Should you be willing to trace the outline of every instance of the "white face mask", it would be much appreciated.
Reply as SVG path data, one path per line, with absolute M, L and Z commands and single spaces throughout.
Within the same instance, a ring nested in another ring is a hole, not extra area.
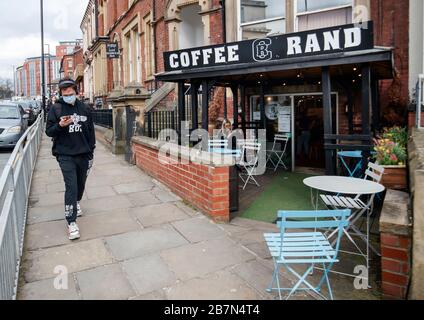
M 74 105 L 76 100 L 76 95 L 73 95 L 69 96 L 63 96 L 63 99 L 65 103 L 69 104 Z

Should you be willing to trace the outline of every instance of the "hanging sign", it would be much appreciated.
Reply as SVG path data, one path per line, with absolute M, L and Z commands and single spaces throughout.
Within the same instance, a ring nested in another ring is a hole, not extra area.
M 117 42 L 112 42 L 114 43 L 110 43 L 106 44 L 106 53 L 108 58 L 118 58 L 120 57 L 119 46 Z
M 371 49 L 374 47 L 373 38 L 373 24 L 371 21 L 358 25 L 352 24 L 288 34 L 224 44 L 194 48 L 169 52 L 164 52 L 165 70 L 166 72 L 199 68 L 230 65 L 260 63 L 291 58 L 328 54 L 342 52 L 355 51 Z

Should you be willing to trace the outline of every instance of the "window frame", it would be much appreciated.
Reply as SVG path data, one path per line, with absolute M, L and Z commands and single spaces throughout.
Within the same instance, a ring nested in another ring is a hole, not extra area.
M 252 21 L 248 22 L 242 22 L 241 19 L 242 18 L 241 13 L 242 9 L 241 0 L 237 0 L 237 9 L 238 7 L 237 14 L 237 25 L 238 23 L 237 30 L 237 36 L 238 40 L 243 40 L 243 27 L 260 24 L 278 21 L 282 20 L 285 25 L 286 23 L 287 17 L 287 13 L 283 16 L 278 16 L 276 17 L 259 20 Z M 291 0 L 285 0 L 285 4 L 286 6 L 286 2 Z
M 124 59 L 123 64 L 124 74 L 123 81 L 123 85 L 127 85 L 133 81 L 137 80 L 137 57 L 136 48 L 137 44 L 135 41 L 140 41 L 140 50 L 141 48 L 141 38 L 139 35 L 137 38 L 137 32 L 140 36 L 141 25 L 140 16 L 138 13 L 122 30 L 123 38 L 123 55 Z M 141 72 L 141 78 L 140 82 L 143 83 L 143 76 Z M 142 63 L 141 51 L 140 53 L 140 63 Z M 132 65 L 128 62 L 132 59 Z M 131 59 L 130 58 L 129 54 L 131 55 Z
M 294 32 L 299 32 L 299 17 L 301 16 L 305 16 L 309 15 L 322 13 L 336 10 L 352 8 L 352 22 L 353 20 L 353 11 L 355 4 L 355 0 L 351 0 L 351 4 L 349 5 L 342 5 L 334 6 L 323 9 L 311 10 L 302 12 L 298 12 L 298 1 L 300 0 L 293 0 L 294 4 L 293 8 L 294 12 Z M 299 1 L 303 1 L 305 0 L 301 0 Z

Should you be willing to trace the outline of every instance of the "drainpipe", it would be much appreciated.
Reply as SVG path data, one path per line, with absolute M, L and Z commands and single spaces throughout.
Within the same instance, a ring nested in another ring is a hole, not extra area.
M 95 39 L 99 38 L 98 37 L 98 12 L 99 14 L 98 7 L 98 0 L 94 0 L 95 16 Z
M 226 17 L 225 0 L 220 0 L 221 8 L 222 27 L 223 31 L 222 38 L 223 39 L 223 43 L 226 43 Z M 224 117 L 226 120 L 228 116 L 227 103 L 227 87 L 225 87 L 224 96 Z
M 155 5 L 156 1 L 154 0 L 152 0 L 152 20 L 153 26 L 152 24 L 153 30 L 153 45 L 154 53 L 153 51 L 154 57 L 153 55 L 154 65 L 154 74 L 158 73 L 157 72 L 157 59 L 156 55 L 157 49 L 156 44 L 157 46 L 156 31 L 156 12 Z M 158 89 L 156 78 L 154 81 L 155 91 Z
M 221 13 L 222 20 L 223 36 L 223 43 L 225 43 L 227 42 L 226 37 L 226 15 L 225 0 L 220 0 L 221 8 L 222 15 Z

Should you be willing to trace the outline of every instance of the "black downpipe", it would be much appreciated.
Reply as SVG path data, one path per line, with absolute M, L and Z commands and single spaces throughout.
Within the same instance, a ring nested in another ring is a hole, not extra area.
M 154 59 L 154 74 L 158 73 L 157 72 L 157 57 L 156 55 L 157 51 L 156 26 L 156 7 L 155 9 L 156 1 L 154 0 L 152 0 L 152 5 L 153 3 L 152 9 L 152 13 L 153 35 Z M 158 89 L 157 81 L 155 79 L 154 81 L 155 91 Z
M 225 43 L 227 42 L 226 35 L 226 15 L 225 0 L 220 0 L 221 8 L 221 13 L 222 23 L 223 33 L 222 37 L 223 39 L 223 43 Z M 224 97 L 224 117 L 226 120 L 228 116 L 227 97 L 227 89 L 225 86 Z
M 225 43 L 227 42 L 226 35 L 226 15 L 225 0 L 222 0 L 220 1 L 222 14 L 221 15 L 222 19 L 223 33 L 223 43 Z
M 96 0 L 94 0 L 95 16 L 95 37 L 97 40 L 98 36 L 98 13 L 99 15 L 98 6 L 98 1 Z

